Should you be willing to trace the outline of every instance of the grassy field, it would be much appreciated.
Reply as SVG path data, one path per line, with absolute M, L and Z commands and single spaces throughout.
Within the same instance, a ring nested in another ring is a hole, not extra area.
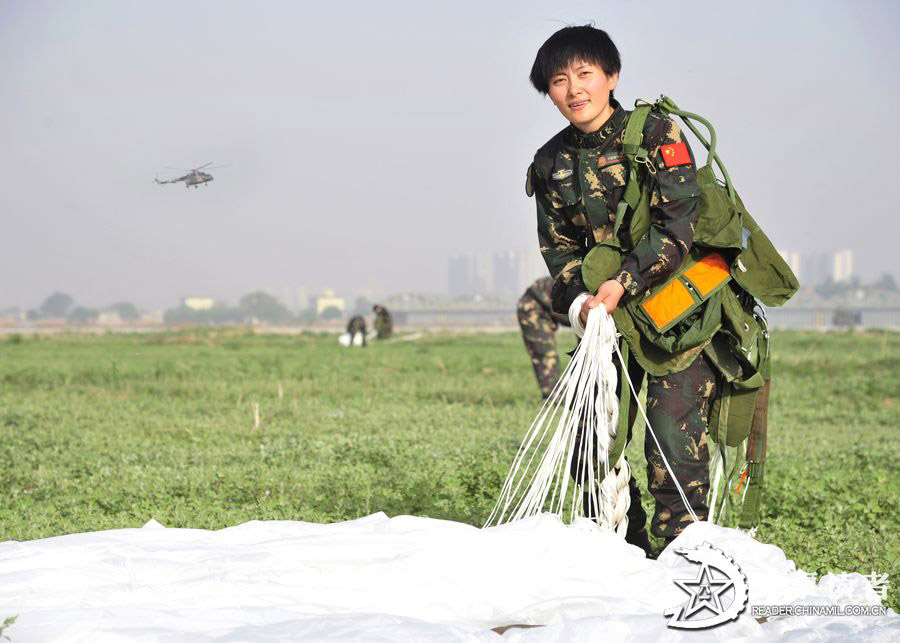
M 332 335 L 264 336 L 241 330 L 196 330 L 155 335 L 0 336 L 0 540 L 25 540 L 75 532 L 139 526 L 152 517 L 169 527 L 219 528 L 249 520 L 284 519 L 324 522 L 353 518 L 375 512 L 424 515 L 481 525 L 489 512 L 516 449 L 541 401 L 518 334 L 427 335 L 416 341 L 374 345 L 365 350 L 341 349 Z M 890 606 L 900 609 L 897 458 L 900 454 L 900 333 L 777 333 L 774 337 L 774 370 L 766 496 L 758 538 L 778 545 L 808 571 L 876 571 L 891 574 Z M 636 471 L 644 471 L 640 446 L 629 450 Z

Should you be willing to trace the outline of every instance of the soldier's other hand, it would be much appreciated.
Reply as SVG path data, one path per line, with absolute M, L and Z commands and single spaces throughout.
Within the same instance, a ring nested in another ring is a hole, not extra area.
M 606 280 L 600 287 L 594 296 L 586 300 L 582 305 L 582 309 L 580 315 L 580 319 L 582 326 L 586 325 L 587 317 L 589 310 L 603 304 L 606 310 L 609 315 L 616 309 L 621 298 L 624 294 L 624 288 L 618 281 L 612 280 Z

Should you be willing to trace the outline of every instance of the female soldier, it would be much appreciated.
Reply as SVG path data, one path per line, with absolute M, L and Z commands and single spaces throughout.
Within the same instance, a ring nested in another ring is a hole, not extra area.
M 571 26 L 557 31 L 539 48 L 529 79 L 539 93 L 547 95 L 569 124 L 538 150 L 528 171 L 526 191 L 536 199 L 540 250 L 555 281 L 552 293 L 554 311 L 568 315 L 578 335 L 582 334 L 588 310 L 602 304 L 610 314 L 624 298 L 640 296 L 650 287 L 671 275 L 680 265 L 691 248 L 700 192 L 693 156 L 677 124 L 651 111 L 644 126 L 642 147 L 649 151 L 646 163 L 650 185 L 651 227 L 625 257 L 619 270 L 595 292 L 588 292 L 581 275 L 581 263 L 590 248 L 612 237 L 615 215 L 626 185 L 626 160 L 621 143 L 629 113 L 613 97 L 621 66 L 619 52 L 606 32 L 590 26 Z M 706 430 L 710 403 L 715 398 L 716 380 L 709 360 L 700 351 L 688 367 L 678 373 L 648 377 L 647 414 L 667 458 L 695 514 L 702 520 L 709 514 L 706 500 L 709 484 Z M 654 442 L 647 434 L 644 447 L 647 463 L 648 487 L 656 502 L 650 531 L 669 542 L 692 520 Z M 627 541 L 651 553 L 639 491 L 632 477 Z M 644 373 L 633 357 L 627 367 L 633 382 L 639 388 Z M 631 404 L 629 430 L 637 409 Z M 581 467 L 572 462 L 573 472 Z

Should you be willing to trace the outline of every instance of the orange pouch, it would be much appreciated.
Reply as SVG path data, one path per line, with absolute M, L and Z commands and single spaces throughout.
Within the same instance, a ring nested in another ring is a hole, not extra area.
M 657 331 L 663 333 L 690 314 L 730 279 L 729 267 L 721 255 L 715 252 L 711 252 L 700 260 L 679 271 L 672 279 L 653 293 L 640 304 L 640 308 Z

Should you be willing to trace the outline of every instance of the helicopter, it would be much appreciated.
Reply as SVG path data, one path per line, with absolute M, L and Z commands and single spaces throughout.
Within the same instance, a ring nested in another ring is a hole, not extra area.
M 221 167 L 225 167 L 224 165 L 214 166 L 209 162 L 197 168 L 182 171 L 187 171 L 188 173 L 180 177 L 169 180 L 159 180 L 158 175 L 153 181 L 158 184 L 164 184 L 175 183 L 180 181 L 184 182 L 186 188 L 192 186 L 196 188 L 215 179 L 208 173 L 200 170 L 207 169 L 215 169 Z M 181 168 L 168 168 L 178 170 Z

